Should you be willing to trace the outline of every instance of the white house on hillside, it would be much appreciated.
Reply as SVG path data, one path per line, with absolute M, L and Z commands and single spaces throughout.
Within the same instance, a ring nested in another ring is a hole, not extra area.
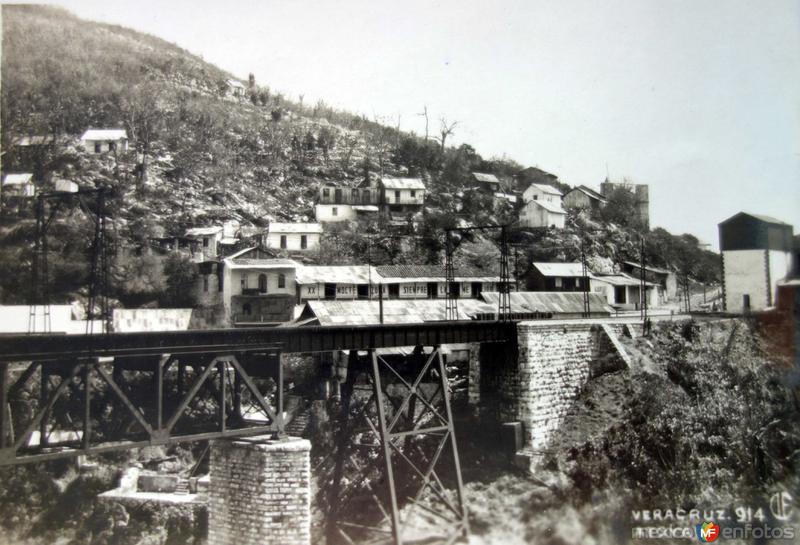
M 84 148 L 87 152 L 96 154 L 108 152 L 123 151 L 127 151 L 128 147 L 128 138 L 125 129 L 88 129 L 81 137 L 81 142 Z
M 560 202 L 554 202 L 535 200 L 527 202 L 520 210 L 519 215 L 519 223 L 520 227 L 537 228 L 548 227 L 561 228 L 565 227 L 566 212 L 561 206 Z
M 188 239 L 196 241 L 199 248 L 197 252 L 193 253 L 193 261 L 200 262 L 218 259 L 218 244 L 222 241 L 224 233 L 222 226 L 211 226 L 213 227 L 188 228 L 184 236 Z
M 318 223 L 285 223 L 271 222 L 263 234 L 263 246 L 266 248 L 296 251 L 317 250 L 319 247 L 320 237 L 323 231 L 322 226 Z
M 562 193 L 554 187 L 546 184 L 532 183 L 522 194 L 524 204 L 519 213 L 519 223 L 521 227 L 535 228 L 547 227 L 564 228 L 566 213 L 562 206 Z
M 35 194 L 35 186 L 33 182 L 33 175 L 30 173 L 16 173 L 14 174 L 6 174 L 2 180 L 2 193 L 3 197 L 33 197 Z

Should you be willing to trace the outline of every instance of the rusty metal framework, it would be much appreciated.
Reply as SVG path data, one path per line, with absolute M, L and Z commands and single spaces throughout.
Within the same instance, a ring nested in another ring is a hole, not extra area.
M 446 368 L 438 345 L 427 352 L 420 345 L 406 365 L 391 362 L 369 349 L 366 359 L 354 352 L 350 354 L 346 381 L 342 387 L 341 411 L 335 449 L 325 461 L 334 461 L 322 471 L 326 490 L 321 499 L 326 508 L 326 533 L 328 543 L 391 543 L 398 545 L 408 541 L 423 539 L 440 543 L 453 543 L 468 535 L 469 529 Z

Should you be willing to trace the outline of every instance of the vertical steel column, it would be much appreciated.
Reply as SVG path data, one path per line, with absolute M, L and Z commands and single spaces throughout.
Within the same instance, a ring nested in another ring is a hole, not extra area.
M 242 410 L 242 380 L 238 372 L 234 370 L 233 399 L 233 414 L 238 424 L 243 419 Z
M 83 365 L 84 400 L 82 447 L 87 452 L 91 443 L 92 426 L 91 423 L 91 395 L 92 391 L 91 384 L 91 372 L 94 362 L 86 360 Z
M 156 392 L 157 398 L 156 403 L 157 421 L 156 419 L 157 430 L 161 430 L 163 426 L 163 420 L 164 380 L 164 370 L 165 362 L 160 358 L 156 363 L 155 377 L 156 381 Z
M 49 390 L 49 376 L 45 365 L 41 365 L 39 408 L 46 407 L 48 402 Z M 47 429 L 50 412 L 49 410 L 45 410 L 39 425 L 40 431 L 40 435 L 39 446 L 45 446 L 48 444 L 48 438 Z
M 457 299 L 453 294 L 455 283 L 455 279 L 453 261 L 453 254 L 454 250 L 451 238 L 451 229 L 445 230 L 445 264 L 446 298 L 445 319 L 452 321 L 458 320 L 458 314 Z
M 370 349 L 369 354 L 372 364 L 372 373 L 374 393 L 379 423 L 380 438 L 385 466 L 390 498 L 392 529 L 392 534 L 395 545 L 402 545 L 402 539 L 400 525 L 400 520 L 392 460 L 392 446 L 389 444 L 391 439 L 387 430 L 387 425 L 385 412 L 383 391 L 381 386 L 380 371 L 377 355 L 374 349 Z
M 284 375 L 283 368 L 282 353 L 277 353 L 277 360 L 276 385 L 276 435 L 279 439 L 285 437 L 284 404 Z
M 10 424 L 10 415 L 7 410 L 8 401 L 9 379 L 8 363 L 2 362 L 4 363 L 0 363 L 0 450 L 6 447 L 6 439 L 9 434 Z
M 466 538 L 469 533 L 469 525 L 466 507 L 465 506 L 463 482 L 459 458 L 452 411 L 450 403 L 450 399 L 449 386 L 447 380 L 447 372 L 444 364 L 439 345 L 435 348 L 440 377 L 441 376 L 443 397 L 447 421 L 447 425 L 457 484 L 457 492 L 459 508 L 461 512 L 462 528 L 462 535 Z
M 219 419 L 219 426 L 220 432 L 224 433 L 226 430 L 226 373 L 226 366 L 227 364 L 224 360 L 217 363 L 218 374 L 220 386 L 219 387 L 219 397 L 218 401 L 219 407 L 218 415 Z
M 498 320 L 504 321 L 510 319 L 511 310 L 509 289 L 510 291 L 509 258 L 507 234 L 507 227 L 505 225 L 501 226 L 500 241 L 501 251 L 500 278 L 498 311 Z
M 591 312 L 589 298 L 589 283 L 588 268 L 585 250 L 585 243 L 583 237 L 581 237 L 580 251 L 581 251 L 582 278 L 583 306 L 583 311 L 582 316 L 585 318 L 590 318 Z

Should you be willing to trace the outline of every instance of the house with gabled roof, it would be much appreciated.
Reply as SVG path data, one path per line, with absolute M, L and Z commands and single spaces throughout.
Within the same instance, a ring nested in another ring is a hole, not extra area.
M 793 243 L 793 226 L 770 216 L 741 212 L 719 223 L 719 245 L 722 256 L 723 284 L 722 288 L 724 309 L 730 312 L 745 312 L 761 310 L 775 306 L 777 297 L 777 285 L 790 275 Z
M 586 210 L 594 214 L 607 204 L 607 199 L 600 193 L 584 185 L 580 185 L 565 194 L 562 201 L 565 208 L 573 208 Z

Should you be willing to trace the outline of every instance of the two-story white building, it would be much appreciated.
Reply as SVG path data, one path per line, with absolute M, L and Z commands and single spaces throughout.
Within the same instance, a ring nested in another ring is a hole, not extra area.
M 315 219 L 319 222 L 336 222 L 349 221 L 370 216 L 380 211 L 378 205 L 380 201 L 378 187 L 350 187 L 346 186 L 324 185 L 319 188 L 319 192 L 315 206 Z
M 128 148 L 128 138 L 125 129 L 88 129 L 81 137 L 81 142 L 86 152 L 97 154 L 111 152 L 125 152 Z
M 212 226 L 206 227 L 190 228 L 185 232 L 184 237 L 195 243 L 190 246 L 194 249 L 192 256 L 194 262 L 199 262 L 215 260 L 219 257 L 219 245 L 224 236 L 223 226 Z
M 404 214 L 419 212 L 424 203 L 426 189 L 424 184 L 420 178 L 394 178 L 386 177 L 381 179 L 379 183 L 381 202 L 385 209 L 392 213 L 399 213 Z
M 265 231 L 262 236 L 262 243 L 264 247 L 277 250 L 296 251 L 311 251 L 319 249 L 320 238 L 324 228 L 318 223 L 287 223 L 271 222 Z
M 250 248 L 233 254 L 222 261 L 222 301 L 226 316 L 231 325 L 245 325 L 249 324 L 276 325 L 292 319 L 295 300 L 296 271 L 300 265 L 293 260 L 273 258 L 264 255 L 262 251 L 256 248 Z
M 534 228 L 550 227 L 563 228 L 565 224 L 566 214 L 561 201 L 562 193 L 552 185 L 532 183 L 522 194 L 524 204 L 519 213 L 519 225 L 523 227 Z

